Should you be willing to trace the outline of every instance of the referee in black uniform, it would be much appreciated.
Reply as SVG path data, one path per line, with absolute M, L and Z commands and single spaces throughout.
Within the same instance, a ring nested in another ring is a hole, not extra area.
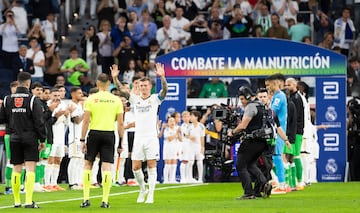
M 5 97 L 4 100 L 3 105 L 0 110 L 0 123 L 6 123 L 9 129 L 10 139 L 11 160 L 10 163 L 14 165 L 11 180 L 14 199 L 14 207 L 17 208 L 21 207 L 20 192 L 20 186 L 21 170 L 25 162 L 26 174 L 25 186 L 26 192 L 25 208 L 40 208 L 33 202 L 32 198 L 35 180 L 35 172 L 36 163 L 39 159 L 39 151 L 43 150 L 45 146 L 44 141 L 45 143 L 46 134 L 43 116 L 43 108 L 40 100 L 28 92 L 31 84 L 31 74 L 24 72 L 20 72 L 18 75 L 17 80 L 19 84 L 14 94 Z
M 267 183 L 267 180 L 261 171 L 256 165 L 256 162 L 258 158 L 263 152 L 267 146 L 266 138 L 255 137 L 257 136 L 251 137 L 250 136 L 243 139 L 238 151 L 237 157 L 236 168 L 241 181 L 244 191 L 244 195 L 236 199 L 246 200 L 247 199 L 256 199 L 255 195 L 263 192 L 263 197 L 268 197 L 271 193 L 271 184 Z M 244 87 L 239 88 L 239 98 L 244 107 L 244 114 L 241 121 L 236 128 L 228 132 L 228 136 L 232 136 L 244 131 L 246 135 L 250 135 L 255 131 L 261 129 L 263 126 L 263 114 L 265 110 L 261 110 L 261 103 L 257 100 L 252 101 L 251 99 L 253 94 L 250 88 Z M 255 178 L 255 187 L 262 191 L 255 192 L 252 186 L 251 175 Z

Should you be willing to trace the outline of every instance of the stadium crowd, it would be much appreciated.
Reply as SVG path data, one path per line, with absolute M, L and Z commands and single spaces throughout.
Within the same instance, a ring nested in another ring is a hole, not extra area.
M 348 78 L 348 96 L 360 91 L 360 64 L 358 56 L 360 49 L 360 41 L 356 39 L 355 33 L 360 29 L 359 20 L 352 21 L 350 7 L 344 7 L 340 12 L 334 4 L 330 5 L 322 2 L 281 0 L 158 0 L 117 0 L 79 0 L 80 5 L 78 19 L 89 18 L 98 22 L 98 26 L 90 25 L 85 31 L 80 43 L 69 48 L 69 58 L 62 62 L 59 53 L 58 27 L 57 22 L 60 3 L 65 5 L 66 1 L 34 0 L 0 0 L 0 34 L 2 38 L 0 70 L 9 70 L 10 76 L 1 88 L 5 91 L 10 87 L 12 92 L 17 87 L 16 78 L 19 72 L 29 72 L 32 76 L 31 93 L 41 99 L 45 104 L 49 113 L 46 123 L 52 131 L 48 131 L 48 149 L 37 166 L 35 191 L 47 191 L 66 190 L 57 184 L 65 180 L 73 190 L 82 189 L 82 179 L 79 175 L 83 156 L 79 148 L 80 138 L 75 136 L 76 128 L 81 122 L 83 111 L 82 104 L 88 96 L 96 92 L 96 81 L 100 73 L 111 75 L 109 67 L 118 63 L 120 72 L 117 78 L 129 91 L 136 89 L 140 79 L 147 76 L 153 84 L 152 93 L 155 93 L 156 66 L 155 61 L 157 56 L 171 52 L 187 46 L 214 40 L 244 37 L 262 37 L 284 39 L 311 44 L 337 52 L 349 57 Z M 164 137 L 164 156 L 165 162 L 163 178 L 164 183 L 177 183 L 176 172 L 177 161 L 181 159 L 180 174 L 180 183 L 215 181 L 213 172 L 203 168 L 204 151 L 211 148 L 209 132 L 214 132 L 213 140 L 221 130 L 221 122 L 211 118 L 211 111 L 218 106 L 213 106 L 205 112 L 187 111 L 175 113 L 165 122 L 157 126 L 160 131 L 159 137 Z M 236 96 L 237 92 L 230 94 L 231 86 L 245 85 L 255 91 L 266 87 L 265 93 L 272 93 L 264 79 L 235 78 L 187 79 L 188 98 L 214 98 Z M 286 193 L 296 189 L 301 191 L 305 185 L 316 181 L 316 177 L 310 167 L 316 165 L 316 148 L 310 147 L 311 157 L 304 155 L 307 167 L 294 169 L 295 164 L 300 164 L 300 154 L 285 164 L 283 179 L 274 181 L 279 187 L 273 192 Z M 132 140 L 134 136 L 134 124 L 130 106 L 126 106 L 124 123 L 126 135 L 123 139 L 123 145 L 127 143 L 127 152 L 115 153 L 116 158 L 112 176 L 114 185 L 137 185 L 131 165 Z M 290 78 L 280 77 L 274 81 L 278 90 L 287 89 L 300 95 L 306 112 L 309 126 L 308 139 L 316 145 L 316 128 L 311 121 L 307 96 L 311 93 L 303 90 L 298 93 L 296 88 L 314 87 L 314 79 L 305 78 L 300 81 Z M 178 146 L 172 147 L 171 141 L 191 140 L 197 143 L 196 148 L 186 147 L 188 154 L 180 153 Z M 101 182 L 99 172 L 99 158 L 95 159 L 92 175 L 93 187 L 99 187 Z M 5 167 L 6 193 L 11 193 L 11 165 L 7 162 Z M 120 95 L 120 91 L 112 83 L 111 94 Z M 359 13 L 358 2 L 354 8 L 356 17 Z M 85 15 L 86 6 L 89 2 L 90 13 Z M 195 160 L 197 169 L 196 174 L 192 174 Z M 8 94 L 1 92 L 1 100 Z M 308 150 L 297 150 L 306 155 Z M 311 13 L 314 18 L 312 23 L 310 17 Z M 2 131 L 5 135 L 5 126 Z

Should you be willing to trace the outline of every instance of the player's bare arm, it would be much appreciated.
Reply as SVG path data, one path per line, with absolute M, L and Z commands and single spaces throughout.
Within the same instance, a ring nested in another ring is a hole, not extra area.
M 164 64 L 158 63 L 156 63 L 156 74 L 160 77 L 162 86 L 162 88 L 160 92 L 160 96 L 163 98 L 165 98 L 168 91 L 168 88 L 165 76 Z
M 111 77 L 112 75 L 113 82 L 120 93 L 120 96 L 125 97 L 127 99 L 129 99 L 130 94 L 124 91 L 123 86 L 119 80 L 118 78 L 120 71 L 117 64 L 113 64 L 110 68 L 111 72 Z

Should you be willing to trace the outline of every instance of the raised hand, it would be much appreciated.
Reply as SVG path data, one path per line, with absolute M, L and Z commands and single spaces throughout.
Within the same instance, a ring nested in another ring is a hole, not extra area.
M 160 76 L 165 76 L 164 64 L 158 63 L 157 62 L 155 66 L 156 68 L 156 74 Z
M 117 64 L 113 64 L 110 68 L 111 72 L 111 76 L 114 78 L 118 77 L 118 76 L 120 72 L 118 68 L 118 65 Z

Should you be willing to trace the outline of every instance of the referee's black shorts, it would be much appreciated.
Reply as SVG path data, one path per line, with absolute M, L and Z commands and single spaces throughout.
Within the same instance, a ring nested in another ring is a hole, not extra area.
M 85 156 L 85 159 L 91 162 L 94 162 L 96 157 L 99 152 L 100 155 L 100 160 L 101 162 L 114 163 L 114 154 L 115 136 L 114 131 L 106 131 L 90 130 L 87 140 L 87 152 Z
M 31 161 L 35 161 L 35 162 L 39 161 L 38 140 L 35 132 L 23 132 L 21 135 L 17 134 L 11 134 L 10 137 L 10 150 L 11 156 L 10 163 L 14 165 L 17 165 L 22 164 L 25 162 Z

